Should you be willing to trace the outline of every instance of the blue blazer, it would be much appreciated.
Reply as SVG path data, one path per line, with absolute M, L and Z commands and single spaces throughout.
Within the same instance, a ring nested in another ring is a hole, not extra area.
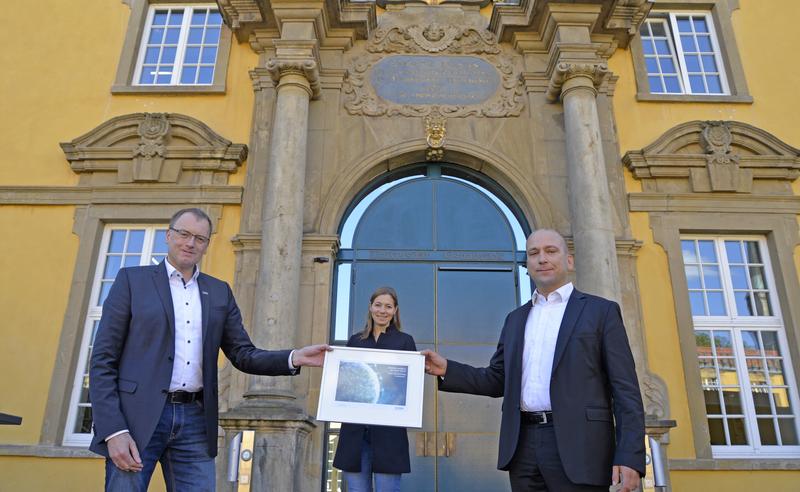
M 175 347 L 175 318 L 166 267 L 163 260 L 159 265 L 127 268 L 120 270 L 105 301 L 91 356 L 89 389 L 92 411 L 94 435 L 89 449 L 99 454 L 108 456 L 105 438 L 118 431 L 128 428 L 139 450 L 143 450 L 150 440 L 162 412 L 171 380 Z M 290 370 L 288 364 L 289 350 L 267 351 L 255 348 L 242 324 L 241 314 L 228 284 L 201 272 L 197 278 L 202 308 L 203 363 L 202 368 L 203 394 L 208 454 L 213 458 L 217 453 L 218 399 L 217 361 L 220 347 L 235 367 L 245 372 L 262 375 L 290 375 L 298 372 Z
M 376 473 L 398 474 L 410 472 L 410 464 L 408 440 L 406 429 L 401 427 L 381 426 L 370 426 L 358 424 L 343 423 L 340 430 L 336 452 L 333 463 L 335 467 L 348 472 L 360 472 L 362 449 L 365 433 L 370 442 L 372 457 L 372 471 Z M 360 333 L 351 336 L 347 344 L 348 347 L 374 348 L 384 349 L 416 351 L 415 341 L 410 335 L 399 331 L 391 324 L 376 342 L 372 335 L 366 339 L 360 339 Z
M 615 302 L 574 290 L 569 299 L 556 342 L 550 385 L 550 395 L 557 446 L 567 476 L 574 483 L 607 486 L 611 483 L 612 465 L 624 465 L 637 470 L 643 477 L 645 469 L 645 436 L 644 413 L 634 362 L 621 316 L 620 308 Z M 508 314 L 496 350 L 487 368 L 476 368 L 449 360 L 445 377 L 439 380 L 439 390 L 503 397 L 498 459 L 498 469 L 508 470 L 517 447 L 521 420 L 520 412 L 522 363 L 525 325 L 532 305 L 530 301 Z

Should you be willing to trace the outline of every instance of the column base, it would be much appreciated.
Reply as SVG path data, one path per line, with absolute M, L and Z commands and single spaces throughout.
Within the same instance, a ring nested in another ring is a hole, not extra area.
M 255 430 L 255 437 L 252 462 L 252 473 L 250 490 L 301 491 L 318 490 L 320 486 L 321 464 L 314 466 L 317 460 L 309 459 L 312 433 L 317 426 L 316 421 L 303 410 L 284 401 L 274 401 L 256 400 L 247 402 L 220 415 L 219 422 L 224 431 L 225 437 L 217 458 L 217 491 L 236 491 L 236 484 L 227 481 L 229 443 L 238 432 L 245 430 Z

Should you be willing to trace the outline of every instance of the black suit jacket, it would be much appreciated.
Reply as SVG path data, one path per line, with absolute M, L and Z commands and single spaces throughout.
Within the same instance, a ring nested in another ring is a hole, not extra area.
M 121 269 L 104 303 L 100 322 L 93 346 L 90 369 L 90 392 L 94 432 L 90 450 L 108 457 L 105 438 L 118 431 L 128 429 L 139 450 L 143 450 L 151 438 L 163 409 L 171 380 L 175 347 L 175 318 L 166 267 L 164 262 L 157 265 Z M 265 351 L 254 347 L 242 324 L 241 315 L 228 284 L 201 272 L 197 278 L 202 309 L 203 361 L 202 365 L 203 399 L 209 457 L 217 455 L 218 398 L 217 360 L 220 347 L 236 368 L 249 373 L 264 375 L 288 375 L 298 372 L 289 370 L 288 359 L 290 351 Z
M 568 302 L 556 342 L 550 386 L 550 393 L 557 447 L 567 476 L 573 483 L 603 485 L 611 484 L 612 465 L 626 465 L 644 475 L 645 464 L 644 433 L 644 412 L 633 359 L 618 304 L 574 289 Z M 508 314 L 497 347 L 488 367 L 476 368 L 448 360 L 447 373 L 439 382 L 439 390 L 485 395 L 495 397 L 504 396 L 499 444 L 498 469 L 508 470 L 517 446 L 521 421 L 520 411 L 522 363 L 525 325 L 532 305 L 530 301 Z
M 372 471 L 376 473 L 410 473 L 410 464 L 407 432 L 405 428 L 386 426 L 369 426 L 357 424 L 343 423 L 341 427 L 337 448 L 333 464 L 336 468 L 350 472 L 361 472 L 361 462 L 362 444 L 366 431 L 370 440 L 372 455 Z M 376 340 L 371 336 L 366 339 L 360 339 L 360 333 L 351 336 L 347 344 L 348 347 L 376 348 L 383 349 L 416 351 L 415 341 L 410 335 L 399 331 L 392 325 Z

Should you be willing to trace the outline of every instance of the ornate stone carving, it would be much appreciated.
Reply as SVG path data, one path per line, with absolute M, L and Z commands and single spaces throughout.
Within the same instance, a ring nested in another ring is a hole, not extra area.
M 643 402 L 646 416 L 650 419 L 663 420 L 669 418 L 669 410 L 668 389 L 665 383 L 657 376 L 648 372 L 641 377 L 640 386 L 643 397 Z
M 606 29 L 624 29 L 630 36 L 634 36 L 638 30 L 642 22 L 648 14 L 653 4 L 647 0 L 615 0 L 609 12 L 605 25 Z
M 551 76 L 546 93 L 546 98 L 553 103 L 559 99 L 563 85 L 569 80 L 578 77 L 583 77 L 591 81 L 591 87 L 597 89 L 603 82 L 609 73 L 606 63 L 583 63 L 559 62 L 555 67 Z
M 472 27 L 464 27 L 452 25 L 442 25 L 435 22 L 426 26 L 414 25 L 403 28 L 398 26 L 376 29 L 366 51 L 374 53 L 404 53 L 419 52 L 438 53 L 442 52 L 464 54 L 498 54 L 500 50 L 492 33 L 485 30 L 479 30 Z
M 137 132 L 140 137 L 140 141 L 133 151 L 133 181 L 157 181 L 161 173 L 161 169 L 164 162 L 165 140 L 170 128 L 166 113 L 145 113 L 145 119 L 139 124 Z
M 308 82 L 309 97 L 315 99 L 319 97 L 321 93 L 321 86 L 319 76 L 319 70 L 317 62 L 313 59 L 299 60 L 283 60 L 274 58 L 267 61 L 266 68 L 276 86 L 280 83 L 282 77 L 289 75 L 298 75 L 304 77 Z
M 367 54 L 351 60 L 343 83 L 344 105 L 349 114 L 371 116 L 404 116 L 421 117 L 436 112 L 447 117 L 481 116 L 486 117 L 506 117 L 519 116 L 524 106 L 523 83 L 517 58 L 511 54 L 504 54 L 491 32 L 474 28 L 435 23 L 425 25 L 397 26 L 376 29 L 366 47 Z M 479 104 L 429 104 L 399 104 L 384 100 L 378 96 L 368 80 L 370 69 L 388 54 L 404 54 L 479 55 L 495 67 L 501 76 L 499 90 L 486 102 Z
M 146 183 L 151 182 L 192 185 L 225 185 L 228 174 L 236 171 L 247 155 L 246 145 L 232 143 L 220 136 L 200 121 L 184 115 L 169 113 L 136 113 L 113 118 L 84 135 L 60 145 L 73 171 L 81 175 L 80 186 L 108 186 L 129 183 Z
M 444 154 L 444 145 L 446 134 L 446 118 L 437 112 L 428 115 L 424 119 L 426 139 L 428 147 L 425 158 L 429 161 L 442 161 Z
M 643 192 L 675 195 L 681 193 L 724 192 L 751 193 L 757 185 L 760 190 L 770 189 L 769 194 L 792 195 L 791 182 L 800 176 L 800 151 L 782 142 L 764 130 L 736 121 L 691 121 L 672 128 L 654 142 L 641 150 L 625 153 L 623 162 L 637 179 L 641 179 L 643 183 Z

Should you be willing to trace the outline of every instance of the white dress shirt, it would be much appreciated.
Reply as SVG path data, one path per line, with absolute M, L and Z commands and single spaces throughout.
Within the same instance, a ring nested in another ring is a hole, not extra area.
M 522 377 L 521 410 L 526 411 L 548 411 L 552 410 L 549 391 L 552 367 L 556 343 L 560 327 L 569 298 L 574 288 L 572 283 L 568 283 L 546 296 L 534 291 L 532 298 L 533 305 L 530 311 L 526 322 L 524 338 L 524 347 L 522 363 Z
M 185 281 L 180 273 L 165 259 L 166 270 L 168 275 L 175 319 L 175 351 L 174 355 L 172 377 L 169 387 L 169 392 L 178 391 L 196 392 L 201 390 L 203 386 L 202 379 L 202 308 L 197 280 L 199 273 L 199 267 L 195 267 L 193 275 L 189 281 Z

